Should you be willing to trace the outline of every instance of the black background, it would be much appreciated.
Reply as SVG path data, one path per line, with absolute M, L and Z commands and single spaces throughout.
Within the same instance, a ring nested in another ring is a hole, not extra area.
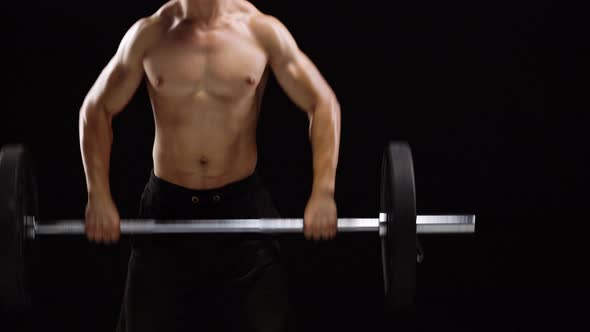
M 301 330 L 380 331 L 384 330 L 497 331 L 560 330 L 582 324 L 588 305 L 584 225 L 587 221 L 588 112 L 589 26 L 586 10 L 579 4 L 562 1 L 492 1 L 424 0 L 343 2 L 342 1 L 254 1 L 259 8 L 283 21 L 338 94 L 342 107 L 342 137 L 336 196 L 340 217 L 374 217 L 378 210 L 379 173 L 382 149 L 389 140 L 410 141 L 414 153 L 419 213 L 476 213 L 478 224 L 475 236 L 428 236 L 421 239 L 427 258 L 419 268 L 416 310 L 396 317 L 383 313 L 378 244 L 372 235 L 341 236 L 335 241 L 315 244 L 296 237 L 284 238 L 294 305 Z M 135 20 L 154 12 L 163 1 L 25 1 L 3 5 L 2 32 L 2 74 L 0 94 L 0 144 L 23 141 L 33 153 L 39 176 L 42 219 L 82 218 L 86 196 L 78 139 L 78 112 L 84 96 L 114 52 L 125 31 Z M 128 242 L 109 247 L 91 245 L 81 238 L 40 239 L 34 257 L 34 310 L 24 315 L 3 314 L 0 329 L 8 331 L 111 331 L 117 318 L 125 274 Z M 308 196 L 311 182 L 311 158 L 306 119 L 271 78 L 265 96 L 259 131 L 259 170 L 283 217 L 301 217 Z M 135 217 L 140 194 L 152 166 L 153 118 L 144 85 L 116 121 L 111 174 L 113 195 L 123 217 Z

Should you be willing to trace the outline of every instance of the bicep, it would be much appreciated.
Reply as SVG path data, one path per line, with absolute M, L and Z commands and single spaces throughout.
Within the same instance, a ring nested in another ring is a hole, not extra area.
M 292 56 L 282 61 L 278 61 L 271 65 L 278 82 L 291 100 L 304 110 L 309 111 L 315 107 L 323 98 L 332 94 L 331 90 L 327 83 L 317 68 L 312 62 L 304 53 L 297 49 Z
M 277 20 L 272 18 L 268 20 L 262 35 L 269 53 L 269 59 L 271 67 L 280 85 L 290 98 L 300 107 L 306 111 L 310 111 L 319 103 L 332 96 L 333 94 L 331 89 L 319 71 L 306 54 L 301 51 L 293 37 L 284 25 Z
M 98 105 L 105 109 L 110 113 L 115 114 L 121 111 L 125 107 L 136 91 L 144 75 L 143 69 L 140 64 L 129 64 L 121 60 L 119 55 L 115 55 L 103 70 L 89 92 L 85 102 L 94 105 Z
M 145 21 L 139 20 L 127 33 L 122 40 L 116 53 L 102 71 L 86 97 L 85 104 L 94 105 L 106 110 L 111 114 L 115 114 L 121 111 L 125 107 L 136 91 L 144 75 L 143 65 L 144 39 L 145 32 L 141 28 Z

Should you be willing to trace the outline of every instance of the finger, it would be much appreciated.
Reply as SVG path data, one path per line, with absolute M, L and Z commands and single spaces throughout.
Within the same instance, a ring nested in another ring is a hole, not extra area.
M 318 241 L 320 238 L 320 231 L 318 221 L 316 217 L 317 216 L 312 215 L 309 219 L 309 228 L 310 238 L 315 241 Z
M 322 226 L 322 239 L 326 240 L 330 239 L 331 233 L 332 233 L 330 221 L 328 218 L 324 217 L 321 224 Z
M 107 244 L 109 240 L 110 234 L 109 225 L 107 220 L 103 218 L 101 222 L 99 224 L 100 236 L 99 243 L 103 244 Z
M 313 235 L 312 235 L 314 240 L 318 241 L 322 239 L 322 227 L 321 220 L 318 220 L 318 218 L 314 216 L 313 218 L 312 227 L 312 231 Z
M 311 226 L 309 221 L 309 217 L 304 217 L 304 235 L 307 240 L 310 240 L 312 237 L 312 233 Z
M 105 228 L 104 227 L 105 232 L 104 237 L 105 244 L 109 244 L 113 243 L 116 235 L 115 232 L 115 221 L 111 219 L 109 219 L 105 225 L 104 224 Z
M 333 239 L 336 234 L 337 224 L 336 226 L 335 221 L 333 218 L 329 217 L 328 220 L 328 231 L 327 229 L 328 235 L 328 239 Z
M 104 238 L 104 218 L 100 218 L 102 219 L 97 220 L 95 228 L 95 242 L 100 243 L 102 243 Z
M 89 221 L 88 219 L 85 219 L 85 234 L 87 239 L 90 240 L 91 238 L 91 230 L 90 226 Z
M 113 226 L 113 230 L 112 243 L 115 243 L 119 241 L 120 237 L 120 228 L 118 223 L 115 223 Z
M 327 240 L 330 239 L 331 231 L 330 225 L 328 220 L 324 220 L 323 224 L 322 233 L 323 240 Z
M 112 237 L 111 239 L 113 244 L 119 241 L 120 237 L 120 221 L 118 218 L 114 220 L 111 226 L 112 228 Z
M 86 220 L 86 235 L 88 240 L 94 243 L 96 234 L 95 222 L 92 217 Z
M 322 218 L 320 217 L 318 218 L 316 218 L 316 232 L 317 240 L 323 240 L 325 231 L 324 228 L 324 222 Z
M 314 217 L 309 217 L 307 226 L 308 224 L 309 235 L 310 239 L 316 241 L 317 239 L 316 224 L 316 220 L 315 222 Z
M 318 241 L 319 239 L 319 234 L 317 228 L 315 224 L 316 222 L 314 221 L 312 225 L 310 227 L 310 236 L 311 240 Z
M 338 231 L 338 221 L 336 216 L 333 216 L 331 219 L 331 231 L 330 233 L 331 237 L 329 238 L 333 238 L 337 235 Z
M 109 221 L 109 222 L 104 225 L 104 237 L 103 242 L 108 245 L 113 243 L 115 235 L 114 234 L 114 230 L 113 223 Z
M 105 220 L 105 221 L 102 226 L 103 233 L 102 234 L 102 240 L 103 244 L 109 244 L 111 243 L 112 233 L 112 229 L 110 220 Z

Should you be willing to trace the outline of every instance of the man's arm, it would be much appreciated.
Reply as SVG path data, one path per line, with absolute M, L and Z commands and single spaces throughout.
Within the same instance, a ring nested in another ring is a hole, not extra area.
M 154 18 L 145 18 L 140 20 L 131 27 L 122 40 L 116 53 L 101 73 L 87 95 L 81 108 L 79 117 L 80 145 L 87 183 L 88 197 L 87 217 L 86 215 L 88 237 L 92 240 L 101 241 L 111 241 L 117 239 L 119 225 L 118 214 L 112 202 L 109 181 L 109 164 L 112 140 L 113 140 L 112 123 L 113 116 L 122 111 L 134 94 L 144 76 L 142 61 L 144 54 L 152 39 L 155 31 Z M 96 211 L 101 209 L 107 211 L 103 213 Z
M 113 116 L 122 111 L 137 89 L 144 75 L 142 63 L 144 48 L 141 37 L 145 32 L 148 18 L 140 20 L 131 27 L 122 40 L 116 53 L 101 73 L 87 95 L 81 108 L 79 117 L 80 143 L 87 181 L 87 187 L 89 195 L 101 195 L 110 194 L 108 180 L 109 160 L 113 134 L 111 125 Z
M 309 132 L 313 155 L 313 177 L 312 198 L 307 210 L 312 206 L 310 214 L 315 214 L 316 208 L 313 199 L 319 195 L 331 196 L 332 202 L 335 189 L 336 170 L 339 150 L 340 130 L 340 106 L 334 93 L 316 67 L 310 60 L 298 47 L 292 36 L 281 22 L 271 16 L 260 16 L 254 26 L 261 42 L 268 53 L 270 65 L 279 83 L 291 100 L 307 113 L 310 121 L 310 127 Z M 305 234 L 314 238 L 316 234 L 322 237 L 332 237 L 335 232 L 335 207 L 333 211 L 323 215 L 329 221 L 319 221 L 319 225 L 309 225 L 312 234 Z M 329 228 L 321 223 L 330 223 Z

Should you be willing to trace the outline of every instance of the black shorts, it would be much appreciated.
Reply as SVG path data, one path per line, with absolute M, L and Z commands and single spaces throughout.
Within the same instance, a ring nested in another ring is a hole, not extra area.
M 286 281 L 283 268 L 279 260 L 279 250 L 277 242 L 269 235 L 254 234 L 200 235 L 150 235 L 133 237 L 124 297 L 117 332 L 189 331 L 286 331 L 288 306 Z M 160 179 L 152 173 L 141 198 L 140 209 L 140 219 L 214 219 L 237 218 L 275 218 L 279 217 L 267 191 L 262 185 L 256 173 L 242 180 L 217 189 L 205 190 L 191 190 Z

